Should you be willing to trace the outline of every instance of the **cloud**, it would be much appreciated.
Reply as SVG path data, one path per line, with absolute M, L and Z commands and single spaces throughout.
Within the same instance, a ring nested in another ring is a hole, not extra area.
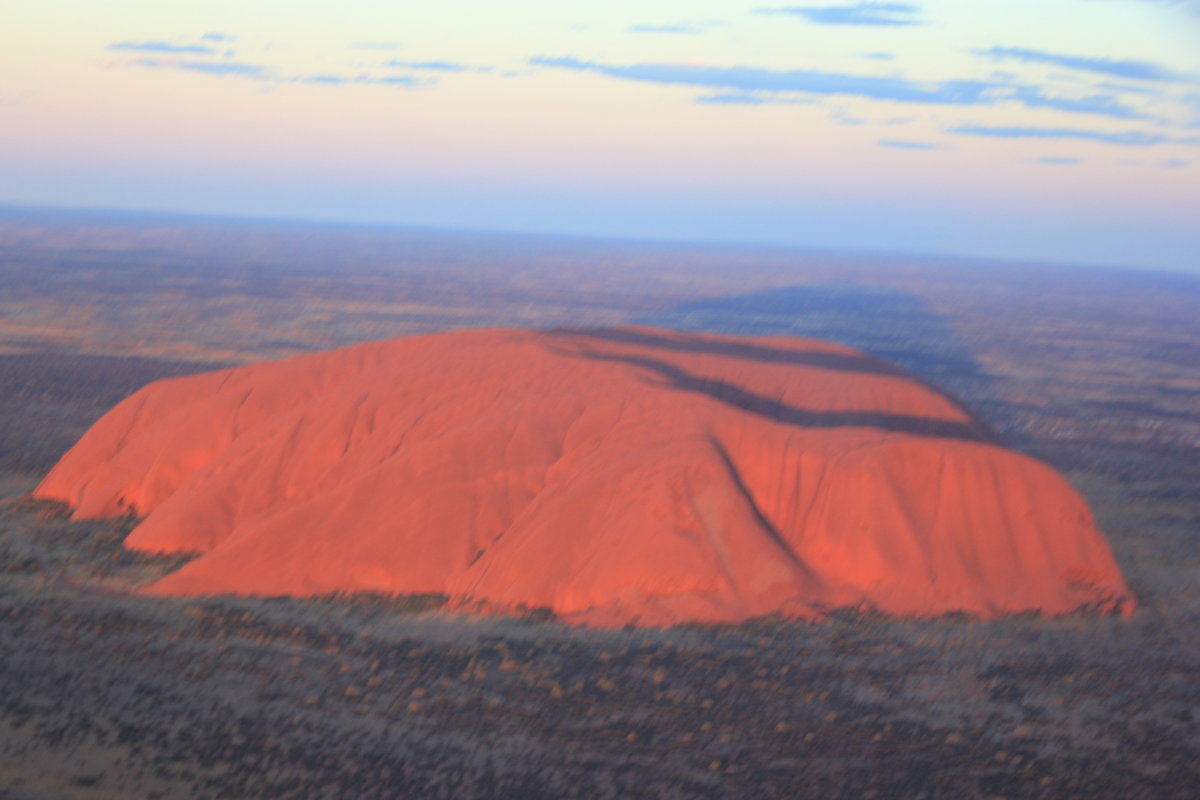
M 652 63 L 612 65 L 566 57 L 539 57 L 530 60 L 534 66 L 589 72 L 620 79 L 669 85 L 701 86 L 718 92 L 696 99 L 703 103 L 737 103 L 751 105 L 781 102 L 787 94 L 855 97 L 905 103 L 983 106 L 1005 101 L 1017 102 L 1031 108 L 1044 108 L 1068 113 L 1101 115 L 1116 119 L 1138 119 L 1144 116 L 1120 102 L 1114 94 L 1096 94 L 1078 98 L 1050 96 L 1038 88 L 992 81 L 950 80 L 933 83 L 922 83 L 896 77 L 823 72 L 816 70 L 775 70 L 743 66 L 726 67 Z
M 1158 162 L 1161 167 L 1173 169 L 1180 168 L 1190 165 L 1191 162 L 1181 159 L 1168 159 Z
M 414 76 L 386 76 L 378 77 L 366 75 L 351 75 L 327 74 L 316 74 L 291 78 L 288 82 L 310 85 L 334 87 L 350 85 L 378 85 L 405 88 L 418 88 L 435 84 L 438 79 L 430 78 L 418 78 Z
M 126 41 L 110 44 L 107 49 L 112 51 L 138 52 L 168 54 L 181 54 L 206 55 L 215 53 L 215 48 L 205 45 L 193 44 L 177 45 L 162 41 L 130 42 Z
M 354 80 L 345 76 L 330 74 L 315 74 L 294 79 L 299 83 L 315 85 L 338 86 L 353 82 Z
M 805 105 L 815 102 L 810 98 L 790 96 L 765 95 L 742 92 L 730 92 L 697 96 L 693 102 L 704 104 L 731 105 Z
M 1079 98 L 1049 97 L 1034 87 L 1016 87 L 1010 98 L 1030 108 L 1047 108 L 1072 113 L 1081 113 L 1096 114 L 1118 119 L 1139 119 L 1145 117 L 1119 101 L 1113 94 L 1097 94 Z
M 436 82 L 436 79 L 423 79 L 412 76 L 385 76 L 367 79 L 363 82 L 379 85 L 416 88 L 422 86 L 431 85 Z
M 1082 159 L 1077 157 L 1059 156 L 1044 156 L 1034 160 L 1034 163 L 1053 165 L 1076 165 L 1082 163 Z
M 871 52 L 862 54 L 862 57 L 866 59 L 880 61 L 890 61 L 895 58 L 894 54 L 885 52 Z
M 287 74 L 272 66 L 224 59 L 200 59 L 180 57 L 194 53 L 192 49 L 174 48 L 163 52 L 158 46 L 161 42 L 140 43 L 136 51 L 162 53 L 161 57 L 151 56 L 110 60 L 108 67 L 131 67 L 199 73 L 217 77 L 229 77 L 283 84 L 334 87 L 354 85 L 371 85 L 404 88 L 420 88 L 436 84 L 439 80 L 434 77 L 361 73 L 347 74 L 332 72 L 304 74 Z M 492 68 L 477 68 L 445 61 L 404 62 L 392 61 L 387 66 L 416 70 L 439 72 L 475 71 L 490 72 Z M 204 49 L 204 56 L 212 53 L 212 49 Z M 211 39 L 222 34 L 205 34 Z M 226 51 L 227 57 L 233 51 Z
M 230 43 L 236 41 L 237 37 L 217 32 L 209 32 L 200 37 L 202 41 L 209 41 L 221 43 Z
M 625 66 L 609 65 L 566 57 L 535 57 L 530 62 L 535 66 L 590 72 L 615 78 L 660 84 L 694 86 L 745 93 L 758 92 L 790 92 L 823 95 L 853 96 L 907 103 L 934 103 L 956 105 L 973 105 L 993 102 L 990 94 L 1001 85 L 987 82 L 956 80 L 930 84 L 922 84 L 895 77 L 861 76 L 812 70 L 775 70 L 743 66 L 719 67 L 648 63 Z
M 626 28 L 627 32 L 635 33 L 656 34 L 670 34 L 693 35 L 701 34 L 705 32 L 705 28 L 701 26 L 689 24 L 663 24 L 661 25 L 633 25 Z
M 195 71 L 220 76 L 233 75 L 245 77 L 266 77 L 267 71 L 266 67 L 254 64 L 230 62 L 213 63 L 207 62 L 183 62 L 178 65 L 180 69 Z
M 921 141 L 899 140 L 880 140 L 876 142 L 877 146 L 898 149 L 920 151 L 943 150 L 948 149 L 947 146 L 935 143 Z
M 1122 60 L 1057 54 L 1022 48 L 996 47 L 985 50 L 973 50 L 974 54 L 987 57 L 1016 60 L 1027 63 L 1049 64 L 1129 80 L 1159 81 L 1166 82 L 1179 80 L 1178 76 L 1160 65 L 1150 61 L 1132 60 Z
M 130 65 L 153 69 L 170 69 L 196 72 L 218 76 L 231 76 L 263 80 L 268 78 L 270 72 L 265 66 L 253 64 L 236 62 L 216 62 L 170 59 L 140 58 L 130 62 Z
M 761 105 L 768 102 L 767 98 L 756 95 L 744 93 L 721 93 L 719 94 L 703 95 L 695 98 L 695 102 L 703 104 L 732 105 Z
M 907 26 L 923 24 L 914 16 L 920 11 L 916 4 L 895 2 L 860 2 L 851 6 L 804 6 L 764 8 L 756 9 L 756 13 L 769 14 L 787 14 L 803 16 L 811 23 L 829 25 L 886 26 Z
M 1148 147 L 1168 143 L 1191 143 L 1190 140 L 1173 138 L 1165 135 L 1139 131 L 1109 132 L 1081 129 L 1057 128 L 1040 128 L 1016 126 L 997 126 L 961 125 L 948 129 L 948 132 L 957 134 L 1012 139 L 1021 138 L 1086 140 L 1126 146 Z
M 481 71 L 491 71 L 491 68 L 478 68 L 454 62 L 436 60 L 422 61 L 409 61 L 393 59 L 383 64 L 384 67 L 399 69 L 405 69 L 423 71 L 450 72 Z
M 1194 16 L 1200 16 L 1200 0 L 1137 0 L 1143 3 L 1164 6 L 1170 8 L 1177 8 Z

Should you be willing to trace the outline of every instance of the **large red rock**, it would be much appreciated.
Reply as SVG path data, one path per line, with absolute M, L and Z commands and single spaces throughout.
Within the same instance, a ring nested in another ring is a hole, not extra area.
M 735 620 L 773 613 L 812 618 L 831 608 L 853 606 L 898 615 L 1064 613 L 1083 608 L 1130 613 L 1135 604 L 1083 500 L 1050 467 L 994 444 L 988 432 L 956 403 L 877 359 L 838 345 L 791 338 L 747 339 L 635 329 L 576 332 L 472 331 L 400 339 L 152 383 L 103 416 L 36 489 L 35 496 L 68 502 L 78 519 L 133 513 L 144 518 L 125 543 L 136 550 L 203 554 L 146 590 L 158 594 L 314 595 L 336 591 L 446 594 L 455 602 L 496 609 L 549 608 L 567 620 L 600 624 Z

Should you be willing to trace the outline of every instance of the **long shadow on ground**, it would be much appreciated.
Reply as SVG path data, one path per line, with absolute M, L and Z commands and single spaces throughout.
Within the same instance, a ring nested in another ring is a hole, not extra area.
M 825 339 L 846 344 L 894 363 L 915 374 L 935 382 L 951 379 L 978 379 L 986 376 L 967 346 L 943 319 L 929 310 L 919 298 L 893 288 L 849 283 L 826 283 L 767 289 L 746 294 L 690 302 L 637 320 L 641 324 L 684 330 L 696 330 L 752 336 L 787 335 Z

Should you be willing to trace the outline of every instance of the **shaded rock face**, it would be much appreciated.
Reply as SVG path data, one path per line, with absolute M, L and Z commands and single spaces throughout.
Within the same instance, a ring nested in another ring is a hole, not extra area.
M 65 501 L 79 519 L 132 513 L 145 518 L 125 542 L 136 550 L 203 554 L 146 590 L 156 594 L 314 595 L 336 591 L 448 595 L 454 602 L 498 610 L 549 608 L 567 621 L 605 625 L 739 620 L 771 613 L 814 619 L 833 607 L 863 607 L 894 615 L 1065 613 L 1084 608 L 1130 613 L 1135 603 L 1084 502 L 1053 469 L 995 444 L 987 430 L 951 400 L 877 359 L 830 343 L 784 337 L 752 339 L 631 328 L 593 331 L 470 331 L 399 339 L 153 383 L 115 407 L 65 456 L 34 492 L 37 497 Z

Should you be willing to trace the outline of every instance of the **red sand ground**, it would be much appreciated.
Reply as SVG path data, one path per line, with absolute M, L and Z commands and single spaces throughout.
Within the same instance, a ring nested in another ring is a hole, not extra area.
M 603 624 L 736 620 L 772 613 L 813 618 L 834 607 L 859 606 L 897 615 L 1063 613 L 1085 607 L 1130 613 L 1135 604 L 1082 499 L 1050 467 L 991 443 L 988 432 L 952 401 L 877 359 L 833 344 L 792 338 L 746 339 L 637 329 L 582 332 L 472 331 L 400 339 L 154 383 L 122 402 L 94 426 L 37 488 L 35 496 L 67 502 L 81 519 L 132 513 L 146 518 L 126 539 L 130 548 L 157 552 L 198 551 L 201 556 L 147 589 L 156 594 L 312 595 L 338 591 L 446 594 L 457 602 L 498 609 L 548 607 L 568 621 Z

